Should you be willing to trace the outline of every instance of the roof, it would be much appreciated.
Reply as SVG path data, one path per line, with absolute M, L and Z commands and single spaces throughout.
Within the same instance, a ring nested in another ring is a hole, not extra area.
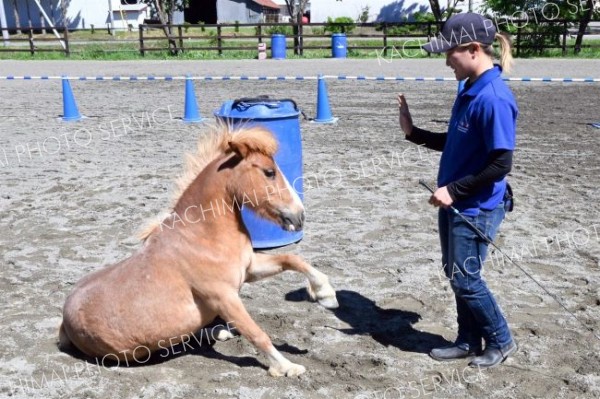
M 252 0 L 256 3 L 264 7 L 276 9 L 279 9 L 280 7 L 279 5 L 275 3 L 271 0 Z

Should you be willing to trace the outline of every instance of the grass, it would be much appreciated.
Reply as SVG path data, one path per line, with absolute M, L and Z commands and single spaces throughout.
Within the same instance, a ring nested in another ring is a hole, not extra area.
M 118 31 L 112 36 L 105 30 L 86 30 L 76 31 L 69 34 L 70 57 L 66 57 L 60 45 L 52 34 L 36 35 L 34 41 L 37 49 L 52 49 L 52 52 L 37 52 L 32 56 L 28 51 L 16 52 L 10 50 L 15 49 L 29 50 L 29 45 L 26 35 L 11 35 L 12 45 L 0 49 L 0 59 L 39 60 L 154 60 L 177 59 L 187 60 L 206 59 L 253 59 L 257 57 L 257 39 L 253 37 L 255 33 L 254 27 L 240 27 L 238 32 L 234 27 L 222 28 L 222 35 L 228 35 L 222 41 L 223 50 L 221 55 L 215 50 L 187 50 L 174 57 L 166 50 L 156 51 L 147 51 L 144 57 L 139 52 L 139 32 Z M 413 58 L 424 58 L 429 56 L 419 48 L 419 44 L 424 44 L 426 40 L 388 37 L 386 59 Z M 348 37 L 348 46 L 347 57 L 352 58 L 383 58 L 383 38 L 358 38 Z M 584 40 L 584 45 L 594 47 L 584 47 L 578 55 L 574 55 L 572 48 L 568 50 L 564 57 L 561 49 L 547 49 L 540 53 L 523 51 L 520 57 L 600 58 L 600 40 Z M 192 37 L 183 39 L 183 48 L 216 46 L 216 28 L 189 27 L 184 35 Z M 287 58 L 331 58 L 331 49 L 305 49 L 302 56 L 293 55 L 293 38 L 287 38 Z M 145 47 L 166 48 L 167 44 L 162 31 L 157 28 L 144 32 Z M 304 45 L 328 47 L 332 44 L 330 38 L 304 38 Z M 270 45 L 270 36 L 263 30 L 264 42 Z M 247 50 L 228 50 L 227 47 L 247 47 Z M 354 33 L 372 34 L 377 32 L 360 30 Z M 567 47 L 574 45 L 575 39 L 567 39 Z M 371 49 L 357 49 L 356 46 L 371 47 Z

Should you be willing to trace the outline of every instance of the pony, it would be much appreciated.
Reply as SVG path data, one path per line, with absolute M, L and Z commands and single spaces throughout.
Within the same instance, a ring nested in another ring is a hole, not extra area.
M 274 347 L 270 338 L 251 317 L 241 300 L 239 292 L 243 284 L 260 280 L 287 270 L 303 273 L 308 281 L 307 290 L 311 299 L 330 309 L 338 307 L 335 291 L 329 282 L 328 276 L 314 268 L 298 255 L 254 252 L 248 231 L 242 222 L 241 207 L 248 207 L 262 217 L 276 223 L 289 232 L 303 229 L 305 218 L 301 201 L 273 159 L 278 147 L 276 140 L 271 132 L 260 126 L 235 128 L 219 124 L 198 139 L 197 154 L 187 154 L 187 167 L 177 182 L 177 188 L 170 212 L 147 227 L 140 236 L 143 242 L 139 250 L 126 259 L 86 275 L 74 287 L 63 306 L 63 319 L 59 331 L 59 348 L 66 349 L 73 346 L 90 357 L 130 362 L 150 358 L 151 354 L 177 344 L 186 345 L 192 335 L 219 317 L 255 346 L 268 360 L 268 373 L 273 376 L 294 376 L 306 372 L 305 367 L 288 360 Z M 234 337 L 229 328 L 218 332 L 217 339 L 222 340 Z

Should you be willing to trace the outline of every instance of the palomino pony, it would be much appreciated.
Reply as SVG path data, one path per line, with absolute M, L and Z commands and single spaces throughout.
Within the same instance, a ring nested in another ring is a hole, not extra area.
M 305 368 L 286 359 L 273 345 L 269 337 L 251 318 L 238 295 L 243 282 L 253 282 L 289 270 L 301 272 L 308 278 L 308 291 L 311 298 L 327 308 L 338 307 L 336 295 L 325 274 L 319 272 L 297 255 L 254 253 L 247 229 L 242 222 L 240 208 L 242 204 L 253 209 L 256 213 L 290 231 L 302 229 L 304 220 L 304 208 L 299 198 L 273 160 L 278 145 L 271 132 L 261 127 L 237 129 L 220 126 L 199 140 L 197 154 L 188 156 L 186 171 L 177 183 L 179 189 L 170 215 L 151 226 L 143 233 L 144 245 L 129 258 L 88 275 L 79 281 L 65 303 L 59 337 L 61 349 L 72 344 L 88 356 L 133 361 L 150 358 L 151 353 L 177 343 L 186 344 L 186 339 L 219 316 L 253 344 L 268 358 L 271 376 L 291 376 L 303 373 Z M 220 335 L 220 339 L 232 338 L 231 332 Z

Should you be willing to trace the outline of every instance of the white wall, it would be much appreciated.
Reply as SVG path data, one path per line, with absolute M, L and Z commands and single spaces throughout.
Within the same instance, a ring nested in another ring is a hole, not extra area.
M 118 11 L 121 4 L 120 0 L 62 0 L 68 2 L 68 8 L 66 18 L 68 28 L 73 29 L 81 28 L 90 29 L 92 24 L 99 29 L 105 28 L 109 22 L 109 1 L 113 4 L 115 23 L 115 28 L 120 29 L 127 29 L 127 22 L 137 26 L 137 21 L 141 22 L 146 15 L 146 12 L 124 12 L 123 15 L 125 22 L 121 21 L 121 13 Z M 18 0 L 17 1 L 21 27 L 28 26 L 28 5 L 33 27 L 37 28 L 41 26 L 41 21 L 40 12 L 34 1 Z M 45 12 L 54 24 L 61 27 L 63 26 L 63 20 L 61 11 L 60 0 L 42 0 L 40 2 Z M 16 25 L 13 10 L 14 4 L 12 0 L 0 0 L 4 2 L 8 26 L 13 27 Z M 121 6 L 124 8 L 134 8 L 137 6 Z M 44 23 L 48 28 L 48 22 Z
M 97 0 L 93 1 L 87 0 L 70 0 L 66 16 L 69 28 L 82 28 L 89 29 L 92 24 L 97 28 L 105 28 L 109 20 L 109 0 Z M 120 4 L 119 0 L 113 0 L 113 3 Z

